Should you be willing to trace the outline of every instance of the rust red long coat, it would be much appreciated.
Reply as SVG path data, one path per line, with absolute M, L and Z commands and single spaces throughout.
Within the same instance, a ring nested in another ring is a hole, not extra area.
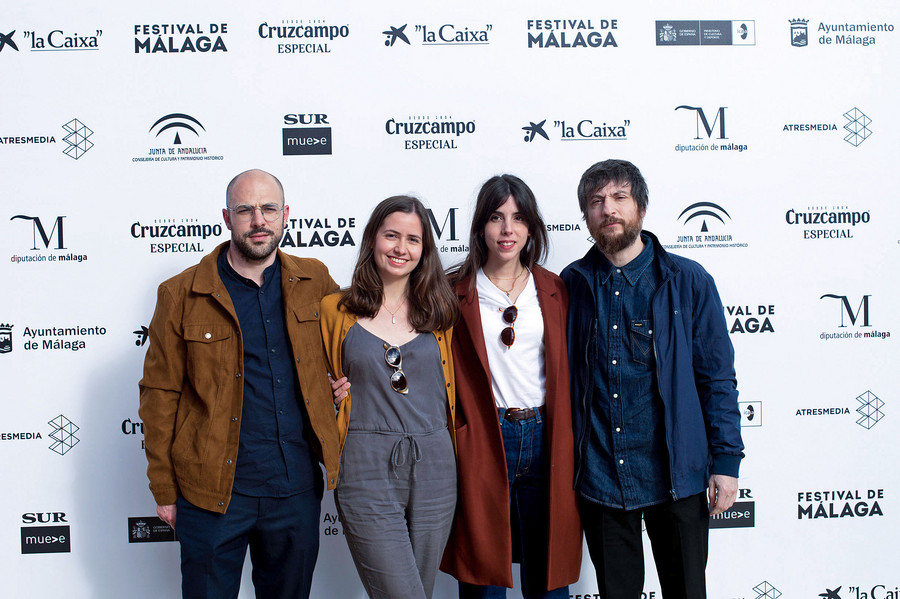
M 456 425 L 460 494 L 453 527 L 440 568 L 461 581 L 473 584 L 512 587 L 512 549 L 507 466 L 492 388 L 478 302 L 473 276 L 457 284 L 456 290 L 460 300 L 460 318 L 455 327 L 452 345 L 457 396 Z M 546 371 L 546 416 L 550 465 L 549 482 L 549 513 L 546 519 L 549 530 L 547 574 L 548 590 L 570 584 L 579 578 L 582 553 L 582 535 L 574 488 L 574 450 L 566 342 L 567 293 L 561 279 L 537 265 L 532 272 L 543 317 Z

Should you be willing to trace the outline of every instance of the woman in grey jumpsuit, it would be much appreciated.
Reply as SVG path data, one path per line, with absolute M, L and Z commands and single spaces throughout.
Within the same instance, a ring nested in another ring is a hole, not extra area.
M 430 598 L 441 556 L 450 531 L 456 502 L 456 463 L 452 436 L 455 393 L 450 352 L 450 328 L 457 315 L 456 298 L 444 276 L 422 203 L 413 198 L 398 196 L 383 201 L 375 208 L 363 235 L 360 254 L 350 288 L 322 300 L 320 323 L 330 368 L 336 379 L 345 376 L 353 381 L 353 391 L 341 404 L 338 419 L 342 452 L 335 500 L 354 562 L 370 598 Z

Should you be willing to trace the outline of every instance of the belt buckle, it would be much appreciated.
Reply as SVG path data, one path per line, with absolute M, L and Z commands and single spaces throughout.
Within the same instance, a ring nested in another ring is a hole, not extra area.
M 532 408 L 508 408 L 505 413 L 504 417 L 508 420 L 513 421 L 517 421 L 526 420 L 534 416 L 534 412 Z

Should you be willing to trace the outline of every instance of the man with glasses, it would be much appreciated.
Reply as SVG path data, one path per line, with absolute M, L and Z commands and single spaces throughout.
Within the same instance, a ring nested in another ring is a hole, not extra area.
M 605 599 L 640 599 L 643 588 L 642 518 L 648 532 L 664 599 L 705 599 L 705 573 L 708 551 L 709 515 L 723 512 L 733 504 L 738 488 L 738 470 L 743 455 L 733 353 L 722 305 L 712 277 L 696 262 L 666 252 L 656 236 L 642 228 L 648 202 L 647 184 L 636 166 L 623 160 L 607 160 L 593 165 L 584 173 L 578 187 L 579 206 L 595 243 L 584 257 L 568 266 L 561 275 L 569 292 L 568 336 L 574 431 L 576 442 L 576 488 L 587 545 L 597 574 L 599 596 Z
M 253 581 L 258 597 L 308 598 L 319 545 L 318 526 L 323 486 L 319 460 L 325 464 L 329 489 L 335 484 L 338 461 L 337 432 L 318 323 L 320 299 L 338 288 L 321 262 L 283 254 L 278 248 L 289 216 L 282 185 L 275 176 L 257 169 L 238 174 L 227 186 L 223 220 L 233 236 L 194 266 L 160 285 L 156 309 L 149 328 L 150 343 L 140 384 L 140 415 L 143 420 L 150 486 L 160 518 L 175 529 L 181 545 L 182 592 L 184 597 L 237 597 L 247 546 L 253 562 Z

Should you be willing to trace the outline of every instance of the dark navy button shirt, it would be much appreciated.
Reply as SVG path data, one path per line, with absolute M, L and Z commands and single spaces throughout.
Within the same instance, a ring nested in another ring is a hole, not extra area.
M 238 274 L 227 261 L 226 252 L 222 252 L 218 259 L 218 271 L 235 307 L 243 340 L 243 401 L 240 428 L 239 449 L 235 467 L 234 492 L 257 497 L 282 497 L 310 490 L 315 486 L 315 464 L 313 454 L 304 434 L 304 429 L 309 426 L 305 412 L 301 405 L 301 396 L 285 321 L 281 283 L 281 268 L 279 260 L 265 270 L 262 287 Z
M 594 290 L 598 308 L 598 335 L 593 374 L 594 393 L 590 413 L 590 434 L 585 455 L 586 466 L 577 489 L 586 498 L 610 507 L 632 509 L 657 504 L 669 499 L 670 481 L 665 435 L 664 408 L 656 383 L 650 301 L 660 282 L 658 267 L 654 262 L 653 242 L 647 237 L 642 236 L 645 247 L 637 257 L 623 267 L 615 267 L 601 254 Z

